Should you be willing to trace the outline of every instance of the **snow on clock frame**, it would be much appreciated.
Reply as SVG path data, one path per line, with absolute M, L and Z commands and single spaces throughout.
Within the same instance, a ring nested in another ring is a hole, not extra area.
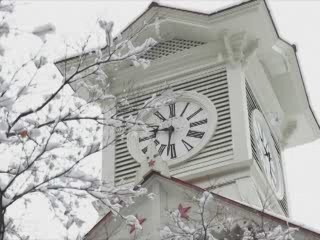
M 133 158 L 139 162 L 147 160 L 147 155 L 150 155 L 148 149 L 156 149 L 154 158 L 159 156 L 168 163 L 170 167 L 178 165 L 189 159 L 199 152 L 209 142 L 215 131 L 217 126 L 217 110 L 213 103 L 206 97 L 196 92 L 190 91 L 177 91 L 179 92 L 166 91 L 161 96 L 153 98 L 146 103 L 143 109 L 138 114 L 136 127 L 129 132 L 127 138 L 127 147 Z
M 261 168 L 269 184 L 274 192 L 276 196 L 279 200 L 283 199 L 284 195 L 284 184 L 282 170 L 280 162 L 280 158 L 277 152 L 275 145 L 274 140 L 271 134 L 271 130 L 264 117 L 261 112 L 256 108 L 252 113 L 252 121 L 253 131 L 255 142 L 255 144 L 258 156 L 258 161 L 260 162 Z

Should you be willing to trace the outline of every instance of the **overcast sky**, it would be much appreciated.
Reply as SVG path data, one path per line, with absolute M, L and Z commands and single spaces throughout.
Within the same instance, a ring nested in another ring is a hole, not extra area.
M 123 0 L 113 1 L 109 0 L 93 1 L 59 1 L 30 1 L 24 2 L 17 0 L 16 24 L 27 31 L 38 25 L 48 22 L 54 23 L 57 35 L 49 40 L 57 46 L 63 46 L 63 42 L 73 42 L 78 39 L 83 39 L 87 34 L 96 32 L 95 26 L 97 18 L 102 17 L 115 22 L 115 32 L 120 31 L 136 17 L 146 9 L 150 2 L 149 0 Z M 320 33 L 315 25 L 320 22 L 320 1 L 296 0 L 269 0 L 268 2 L 277 27 L 281 36 L 288 41 L 297 45 L 300 64 L 312 107 L 316 115 L 320 117 L 320 96 L 319 92 L 320 86 L 319 80 L 320 72 L 318 61 L 320 50 Z M 306 225 L 320 229 L 319 217 L 320 213 L 320 176 L 319 172 L 320 166 L 320 140 L 313 143 L 287 150 L 284 155 L 286 170 L 290 205 L 293 219 Z M 198 11 L 211 12 L 234 3 L 239 3 L 239 0 L 186 1 L 171 1 L 160 0 L 161 4 L 169 5 Z M 57 52 L 57 48 L 52 48 L 53 53 Z M 102 40 L 97 39 L 97 43 Z

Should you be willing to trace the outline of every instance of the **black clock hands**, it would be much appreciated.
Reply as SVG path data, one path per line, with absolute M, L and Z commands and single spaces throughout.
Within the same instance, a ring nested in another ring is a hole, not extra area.
M 168 140 L 167 155 L 168 156 L 170 152 L 171 140 L 173 130 L 174 132 L 174 128 L 175 127 L 171 126 L 167 129 L 169 130 Z
M 170 133 L 170 128 L 164 128 L 162 129 L 157 130 L 159 131 L 169 131 Z
M 273 161 L 270 151 L 268 149 L 268 143 L 265 147 L 263 143 L 264 153 L 264 157 L 265 155 L 268 159 L 269 167 L 269 174 L 272 180 L 274 185 L 276 186 L 276 184 L 275 175 L 273 171 L 273 167 L 272 163 Z
M 159 126 L 153 126 L 151 127 L 156 127 L 151 130 L 148 132 L 153 132 L 155 135 L 159 130 Z
M 155 135 L 158 133 L 156 132 L 165 131 L 163 132 L 168 132 L 168 141 L 167 154 L 168 156 L 170 152 L 171 140 L 172 134 L 174 131 L 174 127 L 171 125 L 170 127 L 162 128 L 164 129 L 159 129 L 159 126 L 156 126 L 156 128 L 149 131 L 150 132 L 151 132 Z
M 255 143 L 257 154 L 258 159 L 257 159 L 259 166 L 271 188 L 273 189 L 279 199 L 283 197 L 283 184 L 280 159 L 281 156 L 278 155 L 277 150 L 276 142 L 272 134 L 272 130 L 268 124 L 265 118 L 260 111 L 256 109 L 252 114 L 252 125 L 254 133 Z
M 171 127 L 173 128 L 173 126 L 170 127 L 168 128 L 159 129 L 159 126 L 156 127 L 156 128 L 149 131 L 150 132 L 154 132 L 156 134 L 158 132 L 162 131 L 166 131 L 169 132 L 174 130 L 171 130 Z

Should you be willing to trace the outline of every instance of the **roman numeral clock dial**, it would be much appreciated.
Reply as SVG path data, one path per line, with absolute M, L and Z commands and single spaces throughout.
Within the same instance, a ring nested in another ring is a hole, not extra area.
M 161 96 L 153 100 L 147 108 L 151 110 L 146 113 L 142 112 L 138 114 L 138 118 L 146 125 L 142 129 L 134 130 L 128 134 L 128 148 L 133 157 L 139 162 L 144 161 L 147 157 L 151 150 L 156 152 L 152 154 L 160 156 L 163 160 L 167 161 L 169 166 L 173 166 L 178 165 L 189 159 L 200 151 L 210 140 L 214 133 L 217 123 L 217 112 L 215 106 L 209 99 L 202 95 L 195 92 L 181 92 L 172 93 L 172 96 Z
M 265 177 L 271 188 L 279 199 L 283 198 L 284 191 L 284 187 L 282 171 L 280 160 L 280 158 L 277 152 L 272 134 L 270 129 L 264 117 L 260 111 L 256 109 L 252 113 L 252 125 L 253 133 L 255 141 L 256 151 L 258 159 L 258 163 Z

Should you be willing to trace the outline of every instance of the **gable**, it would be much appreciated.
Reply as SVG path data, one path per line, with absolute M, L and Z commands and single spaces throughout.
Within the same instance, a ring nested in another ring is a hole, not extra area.
M 145 178 L 141 185 L 156 194 L 154 200 L 143 198 L 138 199 L 134 205 L 122 212 L 123 216 L 129 214 L 136 215 L 140 218 L 146 218 L 142 225 L 143 229 L 138 236 L 144 237 L 148 237 L 152 239 L 159 239 L 159 231 L 169 224 L 168 219 L 170 212 L 176 210 L 180 204 L 184 207 L 189 208 L 188 213 L 194 219 L 199 213 L 199 204 L 193 200 L 201 197 L 205 190 L 174 178 L 167 178 L 155 172 L 150 172 Z M 252 208 L 246 205 L 212 193 L 212 201 L 209 209 L 215 213 L 222 212 L 222 218 L 217 218 L 218 221 L 229 218 L 240 224 L 246 224 L 250 221 L 259 223 L 264 222 L 265 226 L 274 227 L 281 226 L 284 230 L 288 227 L 300 229 L 295 234 L 295 240 L 310 239 L 320 239 L 320 234 L 310 230 L 289 222 L 288 219 L 281 218 L 267 213 L 263 211 Z M 109 213 L 86 235 L 85 239 L 103 239 L 107 236 L 111 239 L 124 240 L 134 236 L 134 232 L 130 234 L 130 227 L 125 224 L 123 219 L 118 217 L 114 220 Z

